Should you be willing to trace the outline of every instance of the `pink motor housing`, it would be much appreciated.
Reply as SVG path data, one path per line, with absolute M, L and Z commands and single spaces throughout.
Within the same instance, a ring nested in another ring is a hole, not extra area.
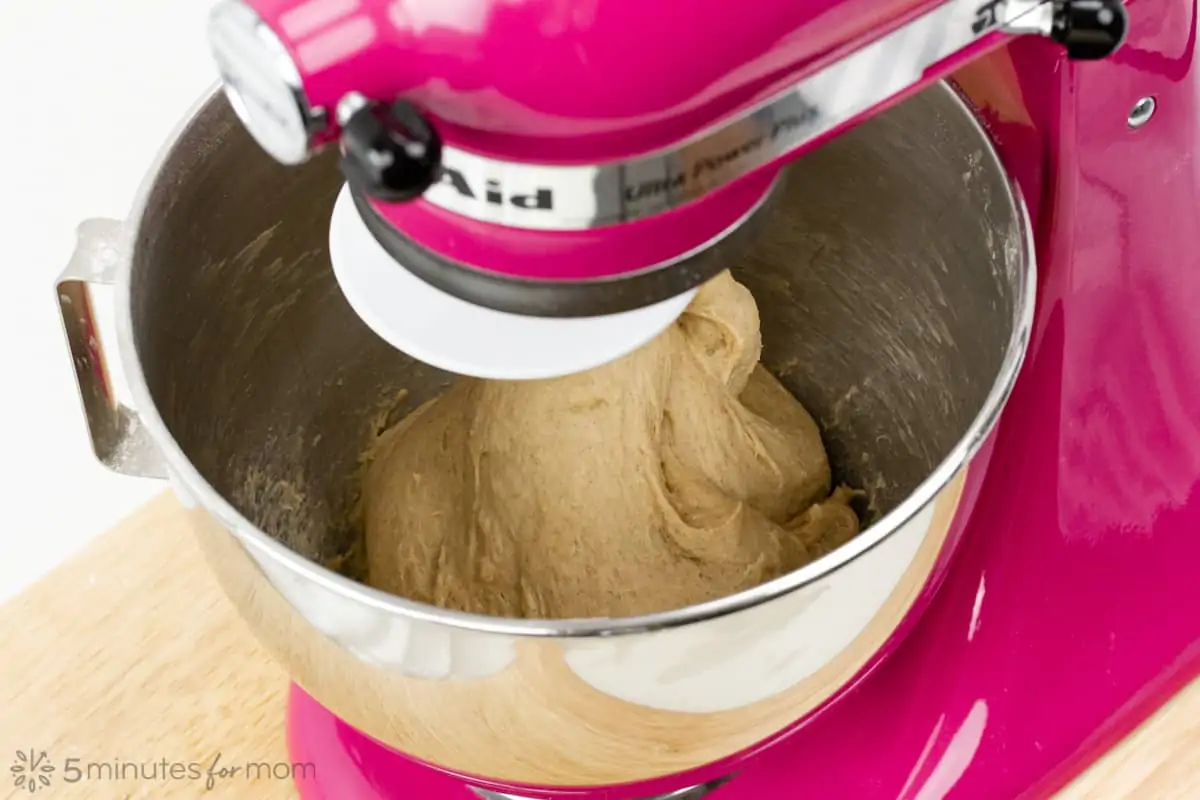
M 446 142 L 470 151 L 510 161 L 562 164 L 601 163 L 669 147 L 744 107 L 763 100 L 795 83 L 800 74 L 849 46 L 859 46 L 936 3 L 923 0 L 771 0 L 738 4 L 717 0 L 694 0 L 685 5 L 628 0 L 522 0 L 471 0 L 245 0 L 285 47 L 298 70 L 307 102 L 312 108 L 334 109 L 348 91 L 386 102 L 403 96 L 423 108 L 438 125 Z M 337 135 L 337 121 L 330 120 L 324 141 Z
M 961 0 L 768 0 L 734 5 L 723 0 L 696 0 L 685 7 L 639 0 L 470 0 L 229 0 L 217 13 L 255 24 L 254 43 L 216 48 L 227 86 L 251 94 L 275 78 L 242 57 L 267 38 L 275 49 L 271 69 L 286 61 L 288 91 L 275 109 L 303 120 L 288 132 L 295 161 L 339 139 L 340 109 L 348 95 L 386 105 L 402 98 L 420 109 L 440 136 L 444 151 L 441 181 L 419 200 L 400 203 L 369 199 L 363 211 L 450 263 L 497 275 L 536 281 L 586 282 L 666 267 L 719 241 L 761 205 L 785 163 L 842 128 L 912 93 L 962 62 L 1003 41 L 999 5 Z M 852 66 L 846 56 L 857 52 L 863 56 Z

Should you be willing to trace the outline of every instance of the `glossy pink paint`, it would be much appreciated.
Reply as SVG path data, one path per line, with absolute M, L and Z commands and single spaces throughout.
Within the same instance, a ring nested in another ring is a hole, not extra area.
M 961 544 L 939 591 L 892 652 L 825 707 L 741 761 L 647 785 L 571 792 L 508 787 L 542 797 L 614 800 L 686 785 L 719 769 L 739 773 L 713 800 L 803 797 L 905 798 L 1047 797 L 1130 730 L 1200 669 L 1200 420 L 1200 248 L 1200 165 L 1197 161 L 1200 85 L 1195 71 L 1197 7 L 1189 0 L 1138 0 L 1126 47 L 1104 63 L 1069 64 L 1051 42 L 1024 38 L 986 56 L 956 74 L 1028 201 L 1036 227 L 1040 273 L 1037 314 L 1028 360 L 991 444 L 996 469 L 978 470 L 977 499 L 960 518 Z M 473 800 L 458 780 L 407 760 L 349 728 L 296 691 L 288 729 L 294 758 L 318 763 L 316 780 L 300 787 L 305 800 L 420 798 Z M 1158 111 L 1146 126 L 1133 131 L 1125 118 L 1141 97 L 1154 97 Z
M 784 166 L 799 153 L 793 153 L 678 209 L 633 222 L 581 231 L 534 231 L 474 221 L 446 211 L 420 199 L 405 203 L 387 203 L 370 200 L 372 207 L 392 225 L 427 249 L 459 264 L 512 277 L 542 280 L 583 280 L 608 278 L 670 264 L 682 253 L 693 251 L 720 238 L 730 227 L 754 209 Z M 1003 42 L 1002 37 L 989 37 L 963 53 L 958 53 L 925 71 L 922 81 L 813 141 L 805 150 L 813 149 L 868 116 L 892 106 L 969 61 L 982 56 Z
M 667 146 L 715 120 L 792 82 L 797 69 L 831 56 L 837 44 L 876 37 L 940 0 L 762 0 L 734 4 L 724 0 L 691 0 L 685 9 L 676 4 L 625 0 L 247 0 L 280 38 L 298 66 L 310 104 L 331 108 L 351 88 L 372 99 L 390 101 L 402 94 L 430 112 L 446 139 L 460 148 L 517 160 L 586 163 L 628 156 Z
M 418 103 L 435 121 L 444 140 L 458 148 L 516 161 L 587 164 L 647 153 L 677 143 L 734 111 L 761 102 L 854 47 L 860 47 L 944 0 L 813 0 L 803 3 L 769 0 L 739 6 L 719 0 L 701 0 L 681 15 L 676 7 L 631 0 L 283 0 L 247 0 L 284 43 L 300 69 L 310 103 L 332 109 L 348 90 L 387 102 L 401 95 Z M 712 243 L 755 207 L 784 164 L 782 159 L 677 210 L 632 223 L 584 231 L 532 231 L 467 220 L 421 200 L 405 203 L 369 202 L 384 219 L 429 250 L 459 264 L 512 277 L 545 280 L 601 280 L 670 264 L 680 255 Z M 992 36 L 975 48 L 927 71 L 926 82 L 938 79 L 963 59 L 995 46 L 1001 39 Z M 671 69 L 677 63 L 691 64 L 688 70 Z M 871 112 L 900 101 L 901 94 Z

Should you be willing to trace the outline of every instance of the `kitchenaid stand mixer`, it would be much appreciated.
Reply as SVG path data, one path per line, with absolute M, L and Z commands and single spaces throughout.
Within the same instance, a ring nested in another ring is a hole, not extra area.
M 672 322 L 699 286 L 761 238 L 780 197 L 829 192 L 805 160 L 892 114 L 963 108 L 985 146 L 966 156 L 960 180 L 974 192 L 991 164 L 1012 183 L 1012 221 L 998 211 L 961 234 L 1009 255 L 1014 331 L 1000 372 L 1020 376 L 1013 388 L 999 380 L 961 452 L 975 456 L 965 474 L 938 471 L 942 539 L 927 551 L 931 563 L 870 655 L 787 723 L 680 770 L 658 769 L 684 741 L 648 745 L 630 780 L 534 780 L 539 764 L 499 764 L 493 773 L 419 761 L 364 734 L 295 688 L 287 721 L 293 759 L 318 765 L 300 789 L 303 798 L 603 798 L 607 800 L 808 797 L 1001 797 L 1048 796 L 1200 672 L 1200 589 L 1191 576 L 1200 551 L 1200 415 L 1189 407 L 1200 391 L 1197 121 L 1196 5 L 1185 0 L 900 2 L 708 3 L 669 9 L 619 0 L 418 2 L 252 0 L 219 5 L 210 33 L 231 106 L 275 161 L 294 168 L 336 144 L 347 181 L 334 208 L 328 247 L 344 298 L 381 339 L 431 365 L 485 377 L 536 378 L 587 368 L 629 352 Z M 349 590 L 307 565 L 289 563 L 230 507 L 215 499 L 173 441 L 188 432 L 159 418 L 185 410 L 187 393 L 155 398 L 153 367 L 171 339 L 135 341 L 151 278 L 133 271 L 118 334 L 138 407 L 186 506 L 203 505 L 240 539 L 200 537 L 228 593 L 302 683 L 331 685 L 306 652 L 287 651 L 297 631 L 249 614 L 271 583 L 312 622 Z M 377 719 L 381 682 L 328 702 L 338 715 Z M 839 564 L 842 574 L 889 546 L 868 529 Z M 82 386 L 99 359 L 68 326 Z M 199 153 L 223 131 L 220 122 L 191 122 Z M 142 198 L 142 215 L 180 201 L 163 188 Z M 1027 262 L 1030 296 L 1036 251 L 1036 305 L 1025 302 L 1017 265 Z M 157 237 L 150 227 L 126 246 L 151 251 Z M 485 632 L 496 637 L 521 627 L 496 620 Z M 1000 313 L 978 308 L 980 334 Z M 923 147 L 943 146 L 937 125 Z M 714 687 L 729 696 L 755 687 Z
M 1200 598 L 1187 566 L 1200 553 L 1199 430 L 1185 399 L 1200 391 L 1200 288 L 1194 232 L 1197 220 L 1195 6 L 1185 0 L 1140 0 L 1128 12 L 1118 2 L 770 3 L 721 10 L 626 3 L 451 3 L 335 3 L 258 0 L 219 9 L 212 38 L 231 96 L 247 126 L 279 161 L 295 164 L 338 138 L 354 204 L 341 200 L 333 224 L 335 270 L 341 236 L 376 240 L 343 250 L 342 259 L 395 259 L 398 291 L 338 272 L 348 299 L 383 338 L 431 363 L 470 373 L 459 354 L 430 355 L 395 318 L 411 313 L 399 290 L 427 283 L 472 305 L 543 318 L 615 314 L 659 304 L 637 332 L 604 350 L 586 335 L 570 340 L 580 369 L 632 348 L 673 320 L 696 285 L 721 267 L 728 239 L 769 195 L 777 169 L 795 152 L 947 73 L 975 108 L 1031 209 L 1044 275 L 1032 355 L 994 443 L 1000 468 L 983 484 L 958 561 L 933 605 L 884 665 L 753 760 L 729 765 L 736 779 L 721 789 L 686 780 L 594 795 L 617 798 L 693 786 L 678 797 L 1003 797 L 1051 791 L 1197 671 Z M 292 740 L 298 759 L 344 748 L 356 797 L 455 797 L 455 782 L 422 772 L 333 719 L 299 691 L 293 703 Z M 526 377 L 564 371 L 559 353 L 525 364 L 479 341 L 488 337 L 445 311 L 438 331 L 463 325 L 482 362 L 475 374 Z M 340 797 L 334 778 L 328 788 L 309 787 L 312 797 Z

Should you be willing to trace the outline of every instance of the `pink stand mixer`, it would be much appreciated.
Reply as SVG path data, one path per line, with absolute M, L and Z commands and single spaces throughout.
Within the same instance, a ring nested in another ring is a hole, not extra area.
M 837 653 L 866 636 L 868 650 L 800 700 L 781 701 L 800 679 L 769 687 L 770 674 L 706 684 L 688 694 L 588 672 L 589 648 L 675 622 L 646 619 L 614 633 L 603 619 L 566 624 L 593 644 L 563 644 L 570 668 L 618 710 L 655 709 L 587 740 L 616 765 L 584 775 L 523 754 L 487 760 L 449 742 L 468 728 L 419 741 L 403 731 L 406 712 L 436 719 L 442 694 L 422 706 L 419 670 L 368 684 L 349 655 L 327 669 L 280 637 L 278 647 L 303 690 L 294 687 L 288 723 L 292 759 L 318 765 L 298 788 L 304 800 L 526 798 L 589 800 L 1046 797 L 1056 792 L 1200 671 L 1200 416 L 1192 399 L 1200 396 L 1200 162 L 1196 162 L 1200 83 L 1195 67 L 1197 4 L 1183 0 L 776 0 L 666 4 L 615 0 L 226 0 L 215 9 L 209 34 L 229 103 L 254 140 L 288 172 L 335 150 L 344 180 L 329 222 L 329 258 L 345 300 L 382 341 L 434 368 L 488 378 L 537 379 L 586 369 L 630 352 L 672 324 L 701 285 L 762 236 L 784 182 L 797 197 L 831 192 L 808 160 L 925 97 L 959 110 L 982 144 L 963 158 L 962 182 L 989 164 L 1010 183 L 1012 218 L 963 235 L 1005 238 L 1014 289 L 1003 374 L 962 444 L 917 492 L 856 541 L 801 572 L 729 601 L 679 612 L 697 626 L 850 572 L 877 557 L 921 518 L 918 540 L 940 529 L 932 549 L 914 544 L 909 560 L 928 564 L 907 590 L 901 573 L 862 573 L 856 592 L 885 587 L 853 632 L 809 632 Z M 146 427 L 168 455 L 168 473 L 237 535 L 273 585 L 290 599 L 288 578 L 271 570 L 285 558 L 223 501 L 196 488 L 202 481 L 153 413 Z M 564 674 L 538 646 L 563 631 L 535 621 L 446 619 L 439 622 L 495 642 L 497 659 L 553 682 Z M 534 737 L 535 724 L 498 711 L 477 715 L 480 738 Z M 309 567 L 290 567 L 324 591 L 309 620 L 357 590 Z M 138 408 L 165 406 L 134 369 Z M 554 753 L 554 705 L 548 702 L 542 753 Z M 121 343 L 150 359 L 127 318 Z M 372 609 L 399 608 L 399 599 L 359 594 Z M 599 725 L 565 694 L 561 713 Z M 337 670 L 359 695 L 328 690 Z M 768 623 L 779 626 L 808 612 L 798 605 Z M 873 635 L 869 631 L 892 602 L 895 619 Z M 438 613 L 409 606 L 403 612 L 420 623 Z M 407 709 L 373 713 L 402 697 Z M 626 731 L 643 749 L 622 749 Z

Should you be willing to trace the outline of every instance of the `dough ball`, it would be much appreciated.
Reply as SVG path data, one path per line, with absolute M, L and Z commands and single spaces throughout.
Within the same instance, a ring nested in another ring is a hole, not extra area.
M 363 496 L 369 582 L 378 589 L 445 608 L 497 616 L 533 618 L 624 617 L 679 608 L 738 592 L 791 571 L 841 545 L 859 532 L 850 489 L 832 490 L 829 464 L 816 423 L 796 399 L 758 363 L 762 348 L 757 307 L 749 291 L 725 272 L 702 287 L 688 310 L 658 338 L 624 358 L 580 374 L 539 381 L 488 381 L 465 378 L 382 434 L 366 473 Z

